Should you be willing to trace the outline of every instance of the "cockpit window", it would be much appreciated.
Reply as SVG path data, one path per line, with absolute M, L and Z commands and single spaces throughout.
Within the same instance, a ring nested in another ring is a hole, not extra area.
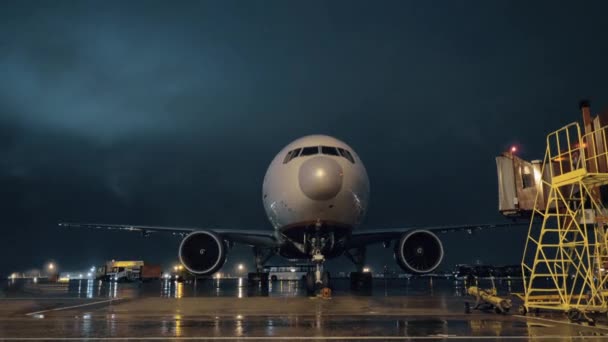
M 298 148 L 288 152 L 284 159 L 283 163 L 285 164 L 287 163 L 298 156 L 301 150 L 301 148 Z
M 291 160 L 292 159 L 291 156 L 293 154 L 294 150 L 288 152 L 284 159 L 283 164 L 285 164 Z
M 302 148 L 298 148 L 292 151 L 293 152 L 291 156 L 291 159 L 298 157 L 300 153 L 301 149 Z
M 335 147 L 321 146 L 321 152 L 322 154 L 338 156 L 340 155 Z
M 319 149 L 318 146 L 313 146 L 315 147 L 304 147 L 302 150 L 301 155 L 304 156 L 308 156 L 312 155 L 317 154 L 319 153 Z
M 355 162 L 353 157 L 351 153 L 347 150 L 340 148 L 338 148 L 338 150 L 343 157 L 347 159 L 352 163 L 354 164 Z
M 338 148 L 329 146 L 310 146 L 312 147 L 297 148 L 293 150 L 288 152 L 285 157 L 283 163 L 285 164 L 297 157 L 302 156 L 309 156 L 314 155 L 320 153 L 327 155 L 337 156 L 341 156 L 348 160 L 354 165 L 355 161 L 352 155 L 349 151 L 342 148 Z

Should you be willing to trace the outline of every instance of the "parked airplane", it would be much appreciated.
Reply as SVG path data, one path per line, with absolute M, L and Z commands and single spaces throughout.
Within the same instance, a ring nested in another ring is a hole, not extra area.
M 291 142 L 275 156 L 268 168 L 263 183 L 263 203 L 268 218 L 275 230 L 251 230 L 219 229 L 125 225 L 69 223 L 59 223 L 63 227 L 118 229 L 141 232 L 145 235 L 154 232 L 168 232 L 182 234 L 184 237 L 179 247 L 178 256 L 185 268 L 194 275 L 210 275 L 219 270 L 225 262 L 228 249 L 235 243 L 253 246 L 257 272 L 250 274 L 250 278 L 267 282 L 267 274 L 262 273 L 264 264 L 273 256 L 277 254 L 287 259 L 308 260 L 316 264 L 316 271 L 306 275 L 307 290 L 329 286 L 329 273 L 322 268 L 326 259 L 346 255 L 356 266 L 358 272 L 351 273 L 351 278 L 369 278 L 371 274 L 363 272 L 367 245 L 383 242 L 386 249 L 392 244 L 395 258 L 400 267 L 407 272 L 418 274 L 430 273 L 438 267 L 444 255 L 442 243 L 434 232 L 470 230 L 511 225 L 507 224 L 481 225 L 464 225 L 420 228 L 410 227 L 376 230 L 355 230 L 364 217 L 369 201 L 369 180 L 364 164 L 352 148 L 334 137 L 323 135 L 309 135 Z

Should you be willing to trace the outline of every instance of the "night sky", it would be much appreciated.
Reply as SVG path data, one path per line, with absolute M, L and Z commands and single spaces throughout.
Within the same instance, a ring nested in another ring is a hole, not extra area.
M 496 155 L 516 142 L 525 158 L 542 159 L 546 133 L 580 118 L 578 100 L 589 97 L 593 113 L 608 108 L 607 2 L 451 1 L 243 1 L 163 2 L 143 1 L 2 1 L 0 9 L 0 274 L 37 268 L 53 258 L 63 270 L 85 268 L 109 259 L 134 258 L 171 265 L 177 258 L 178 237 L 160 234 L 144 239 L 138 233 L 57 229 L 58 221 L 73 221 L 159 225 L 271 229 L 262 207 L 261 188 L 265 169 L 278 150 L 297 137 L 317 133 L 333 135 L 351 145 L 364 161 L 371 181 L 371 203 L 364 228 L 381 228 L 441 224 L 506 222 L 497 211 Z M 526 227 L 482 232 L 472 236 L 463 233 L 441 234 L 446 249 L 445 270 L 455 263 L 520 263 Z M 369 265 L 397 269 L 391 251 L 378 247 Z M 228 257 L 227 270 L 239 261 L 252 262 L 248 247 L 236 247 Z M 333 271 L 353 269 L 344 257 L 329 264 Z

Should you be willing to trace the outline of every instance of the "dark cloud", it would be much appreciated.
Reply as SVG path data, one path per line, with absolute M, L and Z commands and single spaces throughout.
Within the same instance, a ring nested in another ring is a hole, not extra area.
M 596 111 L 607 105 L 605 23 L 603 2 L 568 3 L 488 2 L 281 2 L 258 4 L 251 2 L 93 2 L 83 1 L 27 2 L 3 2 L 0 18 L 0 199 L 3 217 L 0 250 L 16 258 L 0 260 L 0 272 L 37 266 L 51 256 L 73 267 L 114 257 L 142 257 L 166 263 L 175 258 L 176 241 L 154 236 L 149 240 L 114 232 L 65 232 L 54 227 L 58 220 L 121 222 L 164 225 L 197 225 L 268 228 L 259 196 L 264 170 L 276 152 L 293 139 L 309 133 L 330 133 L 353 145 L 365 162 L 372 182 L 372 200 L 366 227 L 502 221 L 497 212 L 494 156 L 514 141 L 520 143 L 526 157 L 542 158 L 545 133 L 579 117 L 576 105 L 581 96 L 591 98 Z M 457 234 L 446 236 L 448 263 L 469 262 L 479 257 L 491 262 L 518 262 L 525 229 L 467 237 Z M 490 237 L 502 239 L 500 253 L 474 253 L 470 250 L 479 244 L 485 248 Z M 379 264 L 392 262 L 387 251 L 386 258 L 373 261 Z M 245 255 L 242 248 L 231 261 Z

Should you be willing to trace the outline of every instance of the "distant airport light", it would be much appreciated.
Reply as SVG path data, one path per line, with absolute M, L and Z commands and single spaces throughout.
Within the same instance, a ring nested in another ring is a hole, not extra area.
M 242 264 L 238 264 L 238 270 L 240 271 L 244 270 L 244 265 Z
M 176 273 L 178 271 L 178 267 L 176 264 L 173 268 L 173 269 Z
M 296 269 L 295 268 L 291 268 L 290 271 L 290 272 L 295 273 L 296 271 Z
M 369 267 L 364 267 L 363 270 L 364 273 L 368 273 L 372 271 L 371 270 Z
M 183 270 L 183 265 L 179 265 L 178 268 L 180 271 Z
M 90 272 L 95 272 L 95 266 L 93 266 L 90 268 Z
M 87 272 L 87 277 L 89 277 L 89 279 L 92 275 L 92 274 L 90 271 L 88 274 Z
M 517 148 L 516 146 L 512 146 L 510 149 L 511 153 L 516 153 L 518 149 Z
M 52 271 L 53 270 L 55 269 L 55 266 L 52 262 L 48 264 L 48 269 Z
M 83 278 L 83 275 L 81 274 L 79 274 L 79 278 Z
M 164 274 L 164 278 L 166 279 L 170 278 L 170 274 L 168 272 Z

